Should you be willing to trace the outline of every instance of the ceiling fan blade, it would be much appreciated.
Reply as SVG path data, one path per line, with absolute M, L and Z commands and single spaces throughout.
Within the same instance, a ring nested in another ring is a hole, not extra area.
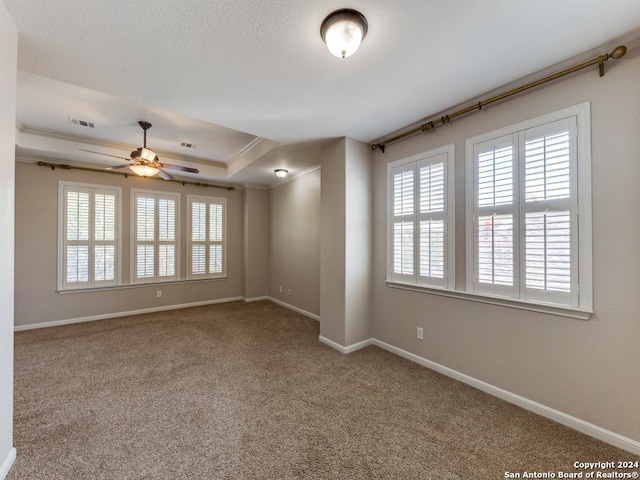
M 93 151 L 85 149 L 80 149 L 78 150 L 90 153 L 98 154 L 111 157 L 129 161 L 131 160 L 129 158 L 113 155 L 101 152 Z
M 121 169 L 125 168 L 129 168 L 131 166 L 128 164 L 122 164 L 124 165 L 114 166 L 109 166 L 105 168 L 108 170 Z
M 158 169 L 158 171 L 157 176 L 165 180 L 172 180 L 173 178 L 172 176 L 163 170 L 162 169 Z
M 163 168 L 171 169 L 176 170 L 192 173 L 199 173 L 199 170 L 194 168 L 173 165 L 162 162 Z

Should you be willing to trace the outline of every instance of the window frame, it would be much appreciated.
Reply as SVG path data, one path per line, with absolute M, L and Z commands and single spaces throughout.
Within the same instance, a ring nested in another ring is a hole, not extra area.
M 214 279 L 227 278 L 227 199 L 222 197 L 216 197 L 188 194 L 187 199 L 187 249 L 186 253 L 187 257 L 187 278 L 191 280 L 204 279 Z M 193 240 L 193 205 L 195 202 L 202 203 L 206 203 L 207 207 L 206 211 L 207 225 L 206 223 L 207 240 Z M 220 205 L 222 208 L 222 225 L 221 240 L 213 240 L 210 238 L 211 226 L 211 205 Z M 193 273 L 193 247 L 196 243 L 205 246 L 205 273 Z M 221 261 L 222 267 L 220 272 L 210 272 L 210 247 L 217 244 L 221 245 Z
M 392 162 L 387 165 L 387 284 L 392 286 L 411 287 L 440 290 L 455 290 L 455 144 L 448 144 Z M 403 171 L 413 171 L 413 213 L 407 216 L 413 225 L 413 274 L 395 273 L 394 268 L 394 219 L 400 217 L 394 214 L 394 174 Z M 443 238 L 443 278 L 420 275 L 420 250 L 419 239 L 420 221 L 427 218 L 431 220 L 435 218 L 442 219 L 444 231 Z M 419 170 L 423 166 L 440 162 L 441 160 L 443 164 L 443 208 L 441 213 L 420 213 L 420 183 Z
M 67 181 L 59 180 L 58 185 L 58 248 L 57 271 L 57 291 L 89 290 L 93 289 L 118 286 L 122 285 L 122 188 L 116 186 Z M 69 282 L 66 275 L 67 266 L 66 248 L 72 240 L 67 240 L 67 223 L 68 207 L 66 193 L 70 191 L 85 191 L 90 194 L 89 207 L 89 237 L 86 241 L 89 251 L 88 259 L 89 263 L 89 279 L 85 282 Z M 115 229 L 113 241 L 95 240 L 95 217 L 93 209 L 95 205 L 95 195 L 106 192 L 115 194 Z M 100 243 L 114 246 L 114 280 L 95 280 L 95 243 Z
M 180 280 L 180 262 L 181 254 L 180 245 L 181 233 L 180 224 L 181 210 L 180 203 L 181 195 L 178 193 L 132 188 L 130 192 L 131 197 L 130 214 L 130 284 L 134 285 L 173 282 Z M 136 200 L 138 196 L 146 196 L 154 198 L 154 240 L 138 240 L 137 236 L 138 228 L 138 216 Z M 174 224 L 174 242 L 158 239 L 159 222 L 157 220 L 159 215 L 158 202 L 160 199 L 173 200 L 175 205 Z M 139 242 L 145 242 L 154 246 L 154 275 L 147 277 L 138 277 L 138 246 Z M 168 275 L 160 276 L 158 265 L 158 251 L 161 244 L 174 244 L 174 268 L 173 275 Z
M 587 316 L 592 312 L 592 218 L 591 191 L 590 102 L 580 104 L 473 137 L 466 140 L 466 167 L 465 171 L 467 191 L 466 220 L 466 267 L 467 293 L 490 298 L 506 298 L 508 303 L 535 305 L 548 305 L 552 314 L 554 309 L 576 312 L 582 318 L 581 312 Z M 575 119 L 575 125 L 575 172 L 570 179 L 573 189 L 578 189 L 570 195 L 571 208 L 572 258 L 571 271 L 576 277 L 572 282 L 569 302 L 561 303 L 554 299 L 554 295 L 528 295 L 524 283 L 524 267 L 526 259 L 524 221 L 527 211 L 527 206 L 524 197 L 524 158 L 525 132 L 530 130 L 560 121 L 566 119 Z M 516 168 L 513 174 L 515 183 L 512 210 L 514 217 L 514 235 L 518 236 L 514 243 L 514 275 L 512 292 L 508 288 L 502 289 L 480 288 L 476 278 L 476 237 L 477 227 L 475 158 L 477 146 L 491 139 L 497 139 L 507 136 L 513 136 L 516 148 L 513 154 L 518 156 L 514 161 Z M 577 257 L 573 257 L 573 251 Z

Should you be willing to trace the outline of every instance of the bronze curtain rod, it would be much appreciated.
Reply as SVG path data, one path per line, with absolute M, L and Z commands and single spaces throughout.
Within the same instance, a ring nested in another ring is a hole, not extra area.
M 57 168 L 68 170 L 74 169 L 93 172 L 115 174 L 127 177 L 131 174 L 124 172 L 106 170 L 102 170 L 65 164 L 57 164 L 39 161 L 37 163 L 38 166 L 48 167 L 54 170 Z M 235 190 L 235 187 L 195 182 L 176 179 L 162 180 L 180 183 L 183 185 L 191 185 L 224 189 L 228 191 Z M 156 180 L 160 180 L 157 178 L 151 177 L 145 177 Z M 138 177 L 134 173 L 133 176 Z
M 535 81 L 490 98 L 450 114 L 442 116 L 440 119 L 433 120 L 425 123 L 420 126 L 389 139 L 382 143 L 371 144 L 371 149 L 374 150 L 380 149 L 384 154 L 386 144 L 391 143 L 420 132 L 427 132 L 443 125 L 447 124 L 454 118 L 476 110 L 480 110 L 485 106 L 559 78 L 573 73 L 598 63 L 599 67 L 599 75 L 604 77 L 604 62 L 611 58 L 618 59 L 625 55 L 627 51 L 627 46 L 618 46 L 610 53 L 606 53 L 590 60 Z

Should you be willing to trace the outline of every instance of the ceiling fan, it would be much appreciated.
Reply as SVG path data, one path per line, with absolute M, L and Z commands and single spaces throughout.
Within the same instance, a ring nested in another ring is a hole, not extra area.
M 112 167 L 105 167 L 109 170 L 128 168 L 136 174 L 143 177 L 157 176 L 166 180 L 173 180 L 172 176 L 163 170 L 169 169 L 193 173 L 199 173 L 198 169 L 188 167 L 178 166 L 160 162 L 157 154 L 146 146 L 146 138 L 147 130 L 151 128 L 152 124 L 145 121 L 139 121 L 138 123 L 144 132 L 144 141 L 143 145 L 130 153 L 131 159 L 84 149 L 79 149 L 82 151 L 104 155 L 122 159 L 132 162 L 130 163 Z

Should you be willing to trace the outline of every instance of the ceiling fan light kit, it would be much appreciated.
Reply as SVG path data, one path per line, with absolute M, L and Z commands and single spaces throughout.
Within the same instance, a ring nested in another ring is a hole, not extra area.
M 360 12 L 350 9 L 341 9 L 331 13 L 322 21 L 320 34 L 323 40 L 332 54 L 340 58 L 347 58 L 356 52 L 367 33 L 368 25 L 366 18 Z
M 139 125 L 143 129 L 144 133 L 143 147 L 139 148 L 131 153 L 131 158 L 135 163 L 129 165 L 129 169 L 137 175 L 144 177 L 151 177 L 157 175 L 162 164 L 159 163 L 157 154 L 146 147 L 147 134 L 147 130 L 152 127 L 151 123 L 143 121 L 138 121 Z M 155 166 L 156 162 L 159 166 Z
M 143 148 L 139 150 L 139 156 L 142 160 L 150 162 L 154 162 L 158 161 L 158 157 L 156 153 L 149 149 L 145 147 L 143 147 Z M 133 157 L 133 153 L 132 151 L 132 155 Z
M 159 169 L 152 166 L 140 164 L 138 165 L 129 165 L 129 169 L 137 175 L 144 177 L 150 177 L 154 176 L 159 173 Z

